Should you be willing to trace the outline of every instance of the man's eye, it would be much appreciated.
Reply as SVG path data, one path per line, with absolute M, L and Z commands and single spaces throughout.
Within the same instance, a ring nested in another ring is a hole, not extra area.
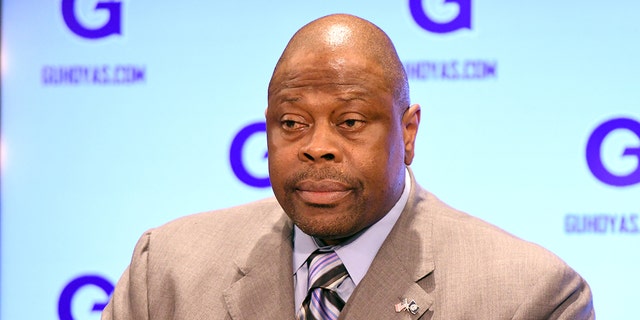
M 292 120 L 282 120 L 281 123 L 281 125 L 284 129 L 289 130 L 294 130 L 302 128 L 304 126 L 302 123 Z
M 349 129 L 355 129 L 359 128 L 364 125 L 365 122 L 361 120 L 353 119 L 347 119 L 340 124 L 341 127 Z

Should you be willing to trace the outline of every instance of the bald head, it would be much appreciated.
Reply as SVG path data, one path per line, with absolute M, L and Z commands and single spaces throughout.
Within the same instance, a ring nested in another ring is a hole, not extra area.
M 394 104 L 400 112 L 409 106 L 409 91 L 406 74 L 391 40 L 380 28 L 368 21 L 355 16 L 343 14 L 336 14 L 320 18 L 309 23 L 296 32 L 289 42 L 275 67 L 269 86 L 269 97 L 280 87 L 282 78 L 294 68 L 298 59 L 309 55 L 324 56 L 334 56 L 334 64 L 349 63 L 346 58 L 354 56 L 367 63 L 363 66 L 363 71 L 370 71 L 384 78 L 386 88 L 393 96 Z
M 266 122 L 270 181 L 276 198 L 291 220 L 305 233 L 323 240 L 328 244 L 337 244 L 377 222 L 390 211 L 400 197 L 405 186 L 405 166 L 411 164 L 414 153 L 414 144 L 420 117 L 420 105 L 409 106 L 408 87 L 405 73 L 393 45 L 384 32 L 368 21 L 350 15 L 331 15 L 311 22 L 298 31 L 289 42 L 275 68 L 269 87 L 268 107 L 265 113 Z

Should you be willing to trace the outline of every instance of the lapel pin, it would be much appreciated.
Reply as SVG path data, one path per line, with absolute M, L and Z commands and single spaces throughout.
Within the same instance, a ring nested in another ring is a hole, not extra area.
M 413 299 L 409 302 L 406 298 L 401 300 L 403 301 L 395 305 L 395 308 L 396 314 L 405 310 L 409 312 L 414 315 L 418 314 L 419 307 L 415 301 Z
M 398 313 L 406 309 L 408 302 L 407 304 L 407 299 L 404 299 L 402 302 L 395 304 L 395 312 Z

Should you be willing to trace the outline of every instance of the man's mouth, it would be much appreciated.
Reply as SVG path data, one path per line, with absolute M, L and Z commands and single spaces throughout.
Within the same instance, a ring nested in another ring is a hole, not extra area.
M 305 180 L 300 182 L 296 186 L 296 192 L 303 201 L 312 205 L 331 205 L 340 201 L 352 192 L 352 188 L 342 182 L 334 180 L 321 180 L 319 181 Z

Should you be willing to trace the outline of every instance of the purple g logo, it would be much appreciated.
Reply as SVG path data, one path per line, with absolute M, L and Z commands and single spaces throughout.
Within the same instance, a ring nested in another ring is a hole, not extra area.
M 423 0 L 409 0 L 410 11 L 414 19 L 419 26 L 428 31 L 436 33 L 448 33 L 464 28 L 471 29 L 471 0 L 439 0 L 441 8 L 445 11 L 457 4 L 458 11 L 456 16 L 452 20 L 445 22 L 434 21 L 429 15 L 423 4 Z
M 243 150 L 249 139 L 256 134 L 260 134 L 266 132 L 266 122 L 257 122 L 255 123 L 251 123 L 240 130 L 232 141 L 229 154 L 229 158 L 232 169 L 237 178 L 247 185 L 258 188 L 270 187 L 270 181 L 268 176 L 260 177 L 254 176 L 247 168 L 243 160 Z M 263 157 L 267 159 L 267 153 L 265 152 Z
M 58 307 L 59 320 L 71 320 L 75 319 L 72 313 L 72 304 L 75 297 L 81 289 L 91 286 L 96 287 L 105 294 L 105 300 L 103 301 L 94 303 L 91 309 L 92 312 L 101 312 L 106 306 L 110 296 L 114 289 L 114 285 L 109 281 L 103 277 L 98 275 L 84 275 L 74 279 L 65 286 L 59 298 Z
M 95 10 L 105 10 L 109 12 L 109 17 L 105 24 L 96 28 L 89 28 L 85 26 L 78 21 L 75 9 L 75 4 L 76 0 L 62 0 L 62 15 L 65 22 L 69 29 L 80 37 L 91 39 L 96 39 L 106 37 L 112 34 L 121 34 L 121 3 L 113 1 L 107 2 L 98 2 L 95 7 Z
M 604 139 L 611 133 L 616 130 L 624 129 L 632 132 L 640 140 L 640 122 L 627 118 L 616 118 L 607 121 L 598 126 L 593 132 L 589 138 L 586 148 L 586 157 L 588 166 L 594 176 L 601 181 L 606 184 L 619 187 L 628 186 L 640 183 L 640 145 L 636 147 L 628 147 L 624 149 L 622 156 L 632 156 L 636 158 L 637 162 L 635 170 L 625 175 L 620 175 L 610 172 L 605 166 L 602 160 L 601 154 L 601 150 Z

